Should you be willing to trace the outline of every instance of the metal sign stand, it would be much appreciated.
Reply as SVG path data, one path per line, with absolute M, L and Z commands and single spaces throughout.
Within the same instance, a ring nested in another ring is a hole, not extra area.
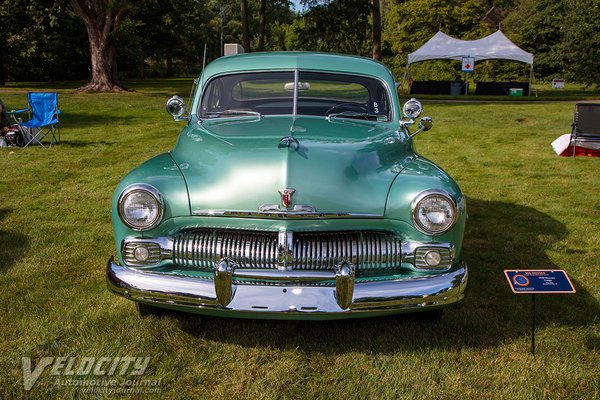
M 532 293 L 532 327 L 531 325 L 532 331 L 531 337 L 532 339 L 531 348 L 531 352 L 534 357 L 535 355 L 535 342 L 536 322 L 536 306 L 535 299 L 536 295 Z
M 531 350 L 532 356 L 535 356 L 536 312 L 536 294 L 546 294 L 577 293 L 568 276 L 564 270 L 505 270 L 503 271 L 514 294 L 531 294 L 532 301 L 531 330 Z

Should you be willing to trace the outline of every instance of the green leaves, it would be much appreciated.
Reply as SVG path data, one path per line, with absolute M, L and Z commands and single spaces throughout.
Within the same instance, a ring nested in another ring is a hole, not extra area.
M 536 75 L 540 78 L 551 79 L 558 76 L 589 85 L 600 84 L 600 39 L 597 33 L 600 29 L 600 4 L 595 0 L 522 0 L 516 8 L 510 12 L 506 19 L 506 26 L 517 35 L 525 49 L 534 53 Z

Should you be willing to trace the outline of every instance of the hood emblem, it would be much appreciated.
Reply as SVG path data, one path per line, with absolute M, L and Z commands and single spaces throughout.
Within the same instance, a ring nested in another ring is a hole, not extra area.
M 279 144 L 278 143 L 278 148 L 289 148 L 293 150 L 297 150 L 299 147 L 299 141 L 291 136 L 287 136 L 282 138 L 281 137 Z
M 295 194 L 295 189 L 291 188 L 286 188 L 284 189 L 279 189 L 278 192 L 280 193 L 281 199 L 281 204 L 282 208 L 289 209 L 294 208 L 292 207 L 293 203 L 293 199 L 292 199 L 294 192 Z

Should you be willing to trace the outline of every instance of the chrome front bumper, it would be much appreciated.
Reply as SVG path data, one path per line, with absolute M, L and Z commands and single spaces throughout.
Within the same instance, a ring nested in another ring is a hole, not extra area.
M 341 280 L 330 286 L 308 285 L 293 281 L 279 282 L 273 285 L 238 284 L 233 279 L 227 303 L 222 300 L 222 289 L 216 289 L 216 280 L 171 275 L 147 272 L 120 266 L 111 259 L 107 265 L 107 287 L 113 292 L 134 301 L 191 312 L 240 317 L 259 318 L 321 319 L 366 316 L 380 314 L 387 314 L 417 311 L 444 306 L 462 300 L 466 288 L 468 272 L 465 264 L 453 272 L 402 279 L 368 282 L 352 282 L 351 295 L 347 302 L 340 305 L 339 292 L 344 290 L 347 294 L 349 282 Z

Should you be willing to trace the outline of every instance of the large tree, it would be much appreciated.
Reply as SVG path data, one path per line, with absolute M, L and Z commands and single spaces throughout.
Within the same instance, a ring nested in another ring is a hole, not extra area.
M 380 0 L 371 0 L 372 29 L 372 58 L 376 60 L 381 60 L 381 15 Z
M 600 29 L 600 3 L 596 0 L 521 0 L 516 8 L 508 14 L 504 25 L 517 40 L 518 44 L 535 55 L 535 71 L 538 78 L 549 80 L 556 77 L 565 77 L 574 81 L 589 85 L 600 84 L 600 38 L 597 33 Z
M 116 42 L 120 26 L 125 13 L 129 7 L 129 0 L 69 0 L 76 15 L 80 17 L 87 29 L 91 60 L 91 81 L 77 90 L 86 91 L 97 91 L 112 92 L 126 90 L 119 82 L 117 72 L 117 55 Z
M 291 25 L 285 42 L 289 50 L 302 50 L 334 52 L 367 56 L 372 54 L 372 41 L 370 37 L 371 28 L 369 19 L 371 11 L 371 1 L 359 0 L 301 0 L 301 3 L 309 9 L 303 13 L 300 19 L 296 19 Z
M 265 39 L 266 14 L 266 6 L 267 0 L 260 0 L 259 15 L 259 30 L 258 51 L 264 51 L 265 49 L 264 45 Z
M 240 0 L 240 12 L 242 23 L 242 42 L 245 52 L 251 52 L 250 43 L 249 13 L 248 4 L 247 0 Z

